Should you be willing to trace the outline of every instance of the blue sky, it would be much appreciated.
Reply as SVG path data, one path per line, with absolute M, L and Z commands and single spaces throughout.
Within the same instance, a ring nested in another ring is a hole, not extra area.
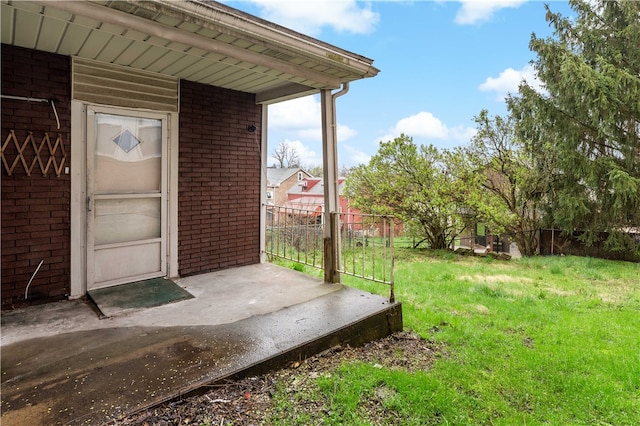
M 381 71 L 376 77 L 351 83 L 348 94 L 337 99 L 339 164 L 347 167 L 368 162 L 370 156 L 376 153 L 380 142 L 392 139 L 402 133 L 412 136 L 415 142 L 445 148 L 468 144 L 474 133 L 473 117 L 485 108 L 493 115 L 506 113 L 504 98 L 507 93 L 516 91 L 519 83 L 523 78 L 533 85 L 537 84 L 530 62 L 535 57 L 528 47 L 532 32 L 539 37 L 551 36 L 551 30 L 544 18 L 544 3 L 540 1 L 506 0 L 431 1 L 279 0 L 245 0 L 241 1 L 225 1 L 228 5 L 303 33 L 374 60 L 374 66 Z M 274 105 L 269 107 L 269 153 L 284 140 L 297 150 L 305 167 L 320 165 L 322 160 L 319 96 L 311 96 Z M 571 16 L 572 12 L 566 1 L 551 1 L 551 10 Z

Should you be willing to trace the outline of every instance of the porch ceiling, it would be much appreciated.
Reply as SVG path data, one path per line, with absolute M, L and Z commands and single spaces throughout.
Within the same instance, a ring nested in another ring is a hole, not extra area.
M 271 103 L 315 93 L 321 89 L 338 88 L 341 84 L 376 75 L 379 71 L 372 66 L 372 60 L 212 1 L 202 0 L 173 1 L 169 0 L 129 1 L 100 0 L 94 1 L 23 1 L 1 0 L 1 41 L 6 44 L 94 60 L 174 76 L 178 78 L 255 94 L 257 103 Z

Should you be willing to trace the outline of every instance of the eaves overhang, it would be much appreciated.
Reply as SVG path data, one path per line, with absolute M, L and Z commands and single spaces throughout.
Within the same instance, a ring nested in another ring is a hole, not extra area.
M 257 103 L 267 104 L 315 93 L 322 89 L 338 88 L 344 83 L 375 76 L 379 71 L 374 67 L 372 60 L 216 2 L 203 0 L 172 1 L 168 0 L 124 1 L 103 0 L 95 1 L 23 1 L 3 0 L 1 6 L 1 35 L 2 43 L 144 70 L 206 84 L 255 94 Z

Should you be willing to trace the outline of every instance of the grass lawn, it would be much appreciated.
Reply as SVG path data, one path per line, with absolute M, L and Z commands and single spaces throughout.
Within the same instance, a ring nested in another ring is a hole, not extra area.
M 386 408 L 388 424 L 417 425 L 442 424 L 475 425 L 640 425 L 640 264 L 575 257 L 538 257 L 507 261 L 460 257 L 452 253 L 397 249 L 396 254 L 396 299 L 402 303 L 405 328 L 413 330 L 423 337 L 442 344 L 443 352 L 432 370 L 413 373 L 362 363 L 344 364 L 335 374 L 317 378 L 317 392 L 303 397 L 307 400 L 324 399 L 331 408 L 324 419 L 301 419 L 282 400 L 277 422 L 283 424 L 371 424 L 361 405 L 378 389 L 387 389 Z M 388 296 L 387 286 L 345 277 L 345 284 Z

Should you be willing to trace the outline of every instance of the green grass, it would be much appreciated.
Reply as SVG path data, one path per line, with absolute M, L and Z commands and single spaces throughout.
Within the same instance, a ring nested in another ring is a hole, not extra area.
M 528 425 L 640 425 L 640 264 L 575 257 L 535 257 L 505 262 L 486 258 L 464 258 L 451 253 L 413 250 L 396 250 L 396 299 L 402 303 L 405 327 L 442 344 L 445 349 L 432 370 L 415 373 L 388 369 L 363 363 L 344 364 L 335 374 L 317 379 L 317 393 L 304 396 L 308 399 L 325 399 L 330 407 L 324 419 L 313 419 L 310 423 L 372 425 L 363 407 L 384 388 L 383 409 L 387 424 Z M 306 424 L 310 419 L 295 418 L 290 401 L 282 401 L 279 414 L 281 424 Z M 345 277 L 346 284 L 387 296 L 388 288 L 383 285 Z

